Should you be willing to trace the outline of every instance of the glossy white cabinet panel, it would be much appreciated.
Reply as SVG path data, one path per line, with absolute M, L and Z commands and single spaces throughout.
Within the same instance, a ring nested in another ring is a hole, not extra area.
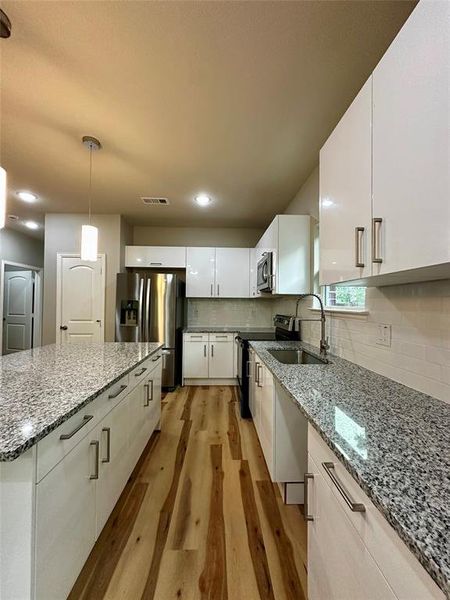
M 320 284 L 323 285 L 365 277 L 371 274 L 370 242 L 371 238 L 371 220 L 372 134 L 371 130 L 372 110 L 372 78 L 370 78 L 360 91 L 320 151 Z
M 210 340 L 209 345 L 209 377 L 213 379 L 216 378 L 232 378 L 236 376 L 234 365 L 234 340 L 221 339 L 214 335 L 215 339 Z M 211 333 L 210 337 L 213 337 Z
M 196 340 L 184 340 L 183 364 L 183 378 L 208 378 L 209 374 L 209 342 L 202 339 Z
M 214 297 L 215 293 L 215 266 L 216 248 L 198 248 L 188 247 L 186 253 L 186 297 Z
M 250 296 L 250 252 L 249 248 L 216 248 L 216 264 L 215 297 L 232 298 L 245 298 Z
M 186 267 L 186 247 L 156 246 L 126 246 L 125 255 L 125 267 L 149 267 L 182 268 Z
M 382 219 L 377 236 L 378 255 L 382 262 L 374 265 L 374 275 L 450 262 L 450 139 L 449 135 L 450 7 L 448 2 L 420 1 L 373 72 L 373 216 Z

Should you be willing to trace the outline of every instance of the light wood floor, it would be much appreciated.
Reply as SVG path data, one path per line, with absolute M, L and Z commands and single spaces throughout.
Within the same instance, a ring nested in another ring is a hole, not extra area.
M 69 599 L 148 600 L 192 599 L 235 600 L 303 600 L 306 595 L 306 532 L 299 506 L 284 506 L 277 488 L 271 483 L 252 422 L 240 419 L 236 391 L 233 387 L 183 387 L 165 397 L 163 403 L 162 430 L 151 439 L 71 593 Z

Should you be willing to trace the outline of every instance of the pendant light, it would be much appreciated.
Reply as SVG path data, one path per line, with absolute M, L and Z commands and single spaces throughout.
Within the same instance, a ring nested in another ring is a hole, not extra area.
M 2 167 L 0 167 L 0 229 L 5 228 L 6 216 L 6 207 L 7 185 L 7 177 L 6 170 Z
M 81 260 L 93 262 L 97 261 L 98 251 L 98 228 L 92 225 L 91 224 L 92 192 L 92 161 L 93 151 L 100 150 L 102 146 L 98 139 L 91 136 L 83 136 L 82 141 L 85 146 L 89 149 L 90 156 L 89 179 L 89 189 L 88 200 L 89 204 L 88 221 L 88 225 L 82 225 L 81 236 Z

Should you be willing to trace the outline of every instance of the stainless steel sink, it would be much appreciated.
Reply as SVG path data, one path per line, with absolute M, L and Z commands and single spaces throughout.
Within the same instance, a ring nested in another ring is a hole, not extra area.
M 320 358 L 304 350 L 300 349 L 274 349 L 268 351 L 275 359 L 284 364 L 300 364 L 304 365 L 313 364 L 327 364 L 328 360 L 324 358 Z

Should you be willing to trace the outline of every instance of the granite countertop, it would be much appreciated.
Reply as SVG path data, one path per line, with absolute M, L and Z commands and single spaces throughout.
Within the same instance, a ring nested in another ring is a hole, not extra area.
M 65 421 L 152 354 L 163 346 L 159 343 L 79 343 L 81 344 L 58 345 L 54 344 L 0 357 L 0 461 L 12 461 Z
M 343 359 L 330 355 L 329 365 L 283 365 L 268 353 L 268 349 L 292 347 L 302 347 L 318 355 L 318 349 L 301 342 L 249 342 L 260 358 L 326 442 L 446 595 L 450 597 L 450 405 L 407 387 Z
M 209 333 L 246 332 L 271 333 L 275 331 L 274 327 L 263 327 L 241 326 L 233 326 L 213 327 L 204 325 L 206 326 L 187 326 L 183 329 L 184 333 Z

